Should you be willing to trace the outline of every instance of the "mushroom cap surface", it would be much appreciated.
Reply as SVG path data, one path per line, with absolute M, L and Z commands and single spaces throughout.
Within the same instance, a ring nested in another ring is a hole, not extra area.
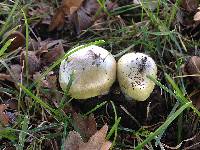
M 123 93 L 127 96 L 135 100 L 140 101 L 144 101 L 149 97 L 153 90 L 155 85 L 153 81 L 152 81 L 146 76 L 149 75 L 155 78 L 156 78 L 157 71 L 157 67 L 153 59 L 147 55 L 142 53 L 130 53 L 123 55 L 119 60 L 117 66 L 117 75 L 120 87 Z
M 73 74 L 73 79 L 72 84 L 70 88 L 69 93 L 73 98 L 80 99 L 85 99 L 101 95 L 108 93 L 110 88 L 116 79 L 116 62 L 114 58 L 111 53 L 104 49 L 100 47 L 93 45 L 86 47 L 79 50 L 70 55 L 67 60 L 63 60 L 61 63 L 60 67 L 59 78 L 60 85 L 63 90 L 66 90 L 68 83 L 69 83 L 71 74 Z

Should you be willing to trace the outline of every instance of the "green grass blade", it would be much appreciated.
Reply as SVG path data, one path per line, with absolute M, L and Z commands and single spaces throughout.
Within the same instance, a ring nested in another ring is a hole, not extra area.
M 0 141 L 2 138 L 6 138 L 12 141 L 16 140 L 17 138 L 16 133 L 15 135 L 16 131 L 15 133 L 12 129 L 8 128 L 3 128 L 5 129 L 0 128 Z
M 66 101 L 65 97 L 66 98 L 69 98 L 67 97 L 71 86 L 74 79 L 74 71 L 71 75 L 70 73 L 70 79 L 68 84 L 65 90 L 64 89 L 64 93 L 63 98 L 62 98 L 60 103 L 58 109 L 63 109 L 65 105 L 67 103 L 70 103 L 68 102 L 70 101 L 74 98 L 72 98 L 68 101 L 66 103 Z
M 3 45 L 3 46 L 0 50 L 0 58 L 2 56 L 7 49 L 11 44 L 14 39 L 14 38 L 10 39 Z
M 118 127 L 121 120 L 121 117 L 118 118 L 117 115 L 117 111 L 115 105 L 113 101 L 110 101 L 113 108 L 114 113 L 115 117 L 115 123 L 108 134 L 106 138 L 106 139 L 110 139 L 110 138 L 114 132 L 114 138 L 112 142 L 111 148 L 110 149 L 112 150 L 115 145 L 117 137 Z
M 9 16 L 8 16 L 6 21 L 2 28 L 1 27 L 0 34 L 0 38 L 4 33 L 10 26 L 9 24 L 11 19 L 12 18 L 15 11 L 18 5 L 19 1 L 20 0 L 16 0 L 14 5 L 10 13 L 9 12 Z
M 118 126 L 121 120 L 121 117 L 119 117 L 115 122 L 115 123 L 112 127 L 107 136 L 106 139 L 109 140 L 114 133 L 116 129 L 117 131 L 118 127 Z
M 86 116 L 90 114 L 98 109 L 103 106 L 108 102 L 106 101 L 104 102 L 103 102 L 95 106 L 95 107 L 85 114 L 83 115 Z
M 24 18 L 25 22 L 26 34 L 26 47 L 25 51 L 26 49 L 25 58 L 25 62 L 26 70 L 27 84 L 28 82 L 28 75 L 29 77 L 28 69 L 29 71 L 28 66 L 28 55 L 29 41 L 29 30 L 28 29 L 29 27 L 26 15 L 23 9 L 20 10 L 22 11 Z
M 183 97 L 185 96 L 183 95 L 179 95 L 182 93 L 176 84 L 173 80 L 169 75 L 165 76 L 167 77 L 168 83 L 169 81 L 172 85 L 174 89 L 174 90 L 178 90 L 178 92 L 175 92 L 174 94 L 174 92 L 163 85 L 157 80 L 154 78 L 150 76 L 147 76 L 148 78 L 152 80 L 155 84 L 159 86 L 167 92 L 169 93 L 177 99 L 182 104 L 184 104 L 190 101 L 186 99 L 188 98 Z M 190 106 L 196 114 L 200 117 L 200 112 L 192 105 Z
M 169 117 L 173 116 L 173 115 L 179 106 L 180 104 L 178 100 L 176 103 L 169 114 L 167 118 L 168 120 Z M 155 144 L 156 146 L 159 145 L 161 139 L 165 131 L 164 129 L 162 132 L 163 133 L 160 133 L 156 139 L 156 143 Z
M 175 91 L 176 96 L 178 100 L 180 100 L 181 103 L 184 104 L 190 101 L 185 97 L 183 93 L 178 86 L 174 81 L 169 75 L 165 73 L 165 76 L 167 80 L 172 86 Z M 196 109 L 192 104 L 191 107 L 196 114 L 200 117 L 200 111 L 199 113 L 198 109 Z
M 36 96 L 29 90 L 21 84 L 18 84 L 23 91 L 34 100 L 42 106 L 50 111 L 56 115 L 57 114 L 56 110 L 52 108 L 38 97 Z
M 191 102 L 189 102 L 185 104 L 177 110 L 174 114 L 175 115 L 173 115 L 166 120 L 155 132 L 151 133 L 150 134 L 144 141 L 136 146 L 134 150 L 140 150 L 148 143 L 152 140 L 156 138 L 156 136 L 160 134 L 160 132 L 161 134 L 163 130 L 167 130 L 166 129 L 179 115 L 186 109 L 191 106 Z
M 25 141 L 26 141 L 26 137 L 28 129 L 29 120 L 28 116 L 25 116 L 23 121 L 22 122 L 22 129 L 19 134 L 19 140 L 18 144 L 16 148 L 18 150 L 23 150 Z
M 65 150 L 65 142 L 67 134 L 67 133 L 68 119 L 65 119 L 64 124 L 64 129 L 62 141 L 61 150 Z

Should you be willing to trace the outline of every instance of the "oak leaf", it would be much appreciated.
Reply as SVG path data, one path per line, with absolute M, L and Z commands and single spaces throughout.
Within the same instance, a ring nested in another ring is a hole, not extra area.
M 94 116 L 93 114 L 92 116 L 92 114 L 86 117 L 81 116 L 80 114 L 74 113 L 73 114 L 73 120 L 74 126 L 79 132 L 84 141 L 88 141 L 89 138 L 97 131 L 97 127 L 96 122 Z
M 112 144 L 111 142 L 106 140 L 106 136 L 108 129 L 108 127 L 106 123 L 105 125 L 92 136 L 90 138 L 88 142 L 84 143 L 83 140 L 78 132 L 74 131 L 69 132 L 68 136 L 65 142 L 65 150 L 109 150 Z

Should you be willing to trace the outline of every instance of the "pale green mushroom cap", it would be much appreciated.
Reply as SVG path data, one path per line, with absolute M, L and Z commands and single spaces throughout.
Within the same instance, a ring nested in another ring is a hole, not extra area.
M 62 61 L 60 66 L 59 81 L 62 89 L 65 91 L 70 80 L 70 76 L 73 72 L 74 79 L 70 88 L 69 92 L 71 96 L 72 97 L 78 99 L 85 99 L 101 95 L 108 93 L 110 88 L 116 79 L 116 62 L 114 58 L 111 53 L 104 49 L 100 47 L 93 45 L 79 50 L 71 55 L 70 55 L 68 59 Z
M 142 53 L 129 53 L 124 55 L 119 59 L 117 66 L 117 75 L 121 90 L 127 96 L 135 100 L 140 101 L 144 101 L 149 97 L 153 90 L 155 85 L 153 81 L 152 81 L 146 76 L 149 75 L 155 78 L 156 78 L 157 71 L 157 67 L 153 59 L 147 55 Z

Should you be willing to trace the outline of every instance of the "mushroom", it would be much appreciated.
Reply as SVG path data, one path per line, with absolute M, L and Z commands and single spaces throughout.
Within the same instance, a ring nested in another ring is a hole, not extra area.
M 70 77 L 73 73 L 73 79 L 72 84 L 69 90 L 69 94 L 74 98 L 79 99 L 85 99 L 101 95 L 104 95 L 108 93 L 110 88 L 116 79 L 116 62 L 114 58 L 111 53 L 104 49 L 100 47 L 93 45 L 86 47 L 79 50 L 70 55 L 67 60 L 64 60 L 61 62 L 59 76 L 59 80 L 61 88 L 65 91 L 70 81 Z
M 146 76 L 149 75 L 155 78 L 156 78 L 157 71 L 157 67 L 153 59 L 147 55 L 142 53 L 129 53 L 124 55 L 119 59 L 117 66 L 117 75 L 120 87 L 123 93 L 129 98 L 139 101 L 144 101 L 149 97 L 153 90 L 155 85 L 153 81 L 152 81 Z

